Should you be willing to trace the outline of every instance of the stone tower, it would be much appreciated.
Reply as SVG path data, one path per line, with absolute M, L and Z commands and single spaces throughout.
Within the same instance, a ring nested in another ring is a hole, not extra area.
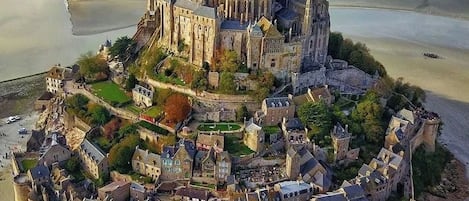
M 342 160 L 346 158 L 349 147 L 350 139 L 351 135 L 348 131 L 348 127 L 347 124 L 344 129 L 338 122 L 334 127 L 331 133 L 333 148 L 334 146 L 334 155 L 335 161 Z
M 435 143 L 438 132 L 438 129 L 440 124 L 440 120 L 438 117 L 434 116 L 435 117 L 431 117 L 424 120 L 423 127 L 423 141 L 424 147 L 427 152 L 434 152 L 435 150 Z
M 300 155 L 295 147 L 296 146 L 292 146 L 288 149 L 286 159 L 286 173 L 290 180 L 296 180 L 300 175 L 300 163 L 301 155 Z

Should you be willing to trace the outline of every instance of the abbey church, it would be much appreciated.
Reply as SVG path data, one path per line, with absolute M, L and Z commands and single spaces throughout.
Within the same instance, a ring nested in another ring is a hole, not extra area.
M 328 2 L 324 0 L 148 0 L 147 9 L 144 20 L 154 26 L 158 45 L 174 53 L 188 58 L 189 62 L 201 67 L 205 62 L 212 66 L 217 53 L 223 50 L 234 50 L 242 62 L 250 69 L 270 70 L 277 78 L 287 78 L 293 73 L 301 72 L 301 66 L 314 66 L 323 65 L 326 61 L 330 22 L 328 10 Z

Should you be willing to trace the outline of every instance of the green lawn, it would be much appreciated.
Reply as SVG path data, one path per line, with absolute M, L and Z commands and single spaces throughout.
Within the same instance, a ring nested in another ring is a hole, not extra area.
M 122 105 L 131 101 L 131 97 L 127 96 L 124 90 L 121 89 L 118 85 L 113 82 L 109 81 L 105 81 L 103 82 L 99 82 L 92 84 L 93 93 L 112 105 L 117 104 L 118 104 Z
M 126 106 L 125 109 L 135 114 L 140 114 L 142 111 L 142 109 L 132 104 L 130 104 Z
M 203 131 L 219 131 L 217 130 L 224 131 L 231 131 L 240 129 L 242 127 L 238 124 L 234 123 L 204 123 L 206 124 L 201 124 L 198 126 L 198 130 Z
M 145 121 L 142 121 L 138 122 L 138 125 L 149 130 L 150 130 L 159 134 L 166 135 L 170 132 L 169 131 L 158 126 L 147 122 Z
M 167 76 L 161 73 L 159 74 L 157 74 L 155 78 L 159 81 L 161 82 L 173 84 L 177 85 L 184 86 L 185 84 L 182 80 L 176 77 Z
M 216 186 L 214 184 L 210 184 L 197 182 L 191 182 L 192 185 L 203 187 L 214 189 L 215 189 Z
M 154 118 L 156 118 L 160 116 L 161 116 L 162 112 L 163 112 L 161 107 L 159 106 L 154 106 L 148 109 L 148 110 L 144 112 L 144 114 L 150 116 Z
M 231 154 L 238 156 L 243 155 L 247 155 L 253 153 L 255 152 L 253 151 L 246 146 L 246 145 L 241 142 L 239 138 L 233 135 L 225 135 L 225 149 Z
M 26 172 L 31 169 L 35 167 L 37 165 L 38 161 L 39 160 L 33 159 L 25 159 L 21 161 L 22 167 L 23 167 L 23 171 Z

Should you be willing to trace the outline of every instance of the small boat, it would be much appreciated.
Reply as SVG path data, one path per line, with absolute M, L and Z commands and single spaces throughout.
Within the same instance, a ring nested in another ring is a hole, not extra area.
M 424 53 L 423 55 L 426 57 L 434 59 L 442 58 L 438 55 L 433 53 Z

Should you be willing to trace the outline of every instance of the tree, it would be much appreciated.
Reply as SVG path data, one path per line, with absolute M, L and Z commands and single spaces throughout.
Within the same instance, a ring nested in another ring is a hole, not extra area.
M 244 105 L 240 106 L 236 112 L 237 119 L 238 121 L 243 122 L 245 119 L 248 120 L 251 118 L 251 115 L 248 110 L 246 106 L 246 105 L 242 104 Z
M 219 71 L 225 71 L 233 73 L 237 71 L 239 66 L 238 56 L 236 52 L 232 50 L 223 50 L 223 51 L 220 58 L 219 59 L 218 63 Z
M 191 83 L 191 89 L 196 89 L 198 91 L 203 91 L 207 89 L 208 81 L 203 71 L 198 71 L 194 73 L 194 78 Z
M 77 157 L 75 156 L 67 160 L 67 162 L 65 164 L 65 168 L 69 173 L 73 173 L 74 172 L 79 171 L 79 167 L 80 163 Z
M 110 49 L 110 55 L 114 57 L 118 55 L 119 59 L 123 59 L 124 58 L 126 54 L 128 49 L 133 47 L 136 43 L 130 38 L 126 36 L 122 36 L 124 37 L 119 37 L 115 42 Z
M 340 50 L 344 39 L 343 38 L 342 34 L 337 32 L 331 32 L 329 38 L 328 51 L 328 55 L 330 55 L 334 58 L 339 58 Z
M 166 102 L 164 107 L 165 115 L 165 119 L 170 122 L 175 123 L 181 122 L 182 121 L 186 118 L 189 113 L 191 109 L 191 107 L 189 101 L 187 97 L 181 94 L 174 94 L 169 97 L 168 98 Z
M 234 94 L 236 91 L 236 85 L 234 81 L 235 77 L 233 73 L 229 72 L 222 72 L 220 76 L 220 80 L 219 89 L 220 92 L 226 94 Z
M 308 102 L 303 104 L 298 108 L 297 112 L 298 116 L 304 125 L 308 125 L 311 129 L 310 137 L 312 137 L 321 146 L 325 146 L 321 144 L 328 144 L 326 141 L 330 140 L 325 136 L 328 136 L 330 131 L 332 127 L 332 113 L 328 107 L 327 104 L 322 101 L 318 102 Z
M 109 165 L 116 170 L 121 173 L 128 173 L 131 169 L 131 165 L 130 163 L 135 147 L 140 144 L 140 139 L 138 135 L 129 135 L 124 138 L 117 144 L 112 147 L 109 152 Z
M 102 125 L 103 125 L 110 120 L 111 116 L 108 110 L 102 106 L 101 105 L 93 104 L 88 108 L 88 112 L 91 118 L 91 122 L 95 124 Z
M 90 52 L 87 53 L 82 55 L 81 55 L 77 62 L 80 67 L 79 72 L 87 81 L 94 81 L 99 80 L 105 78 L 107 78 L 108 72 L 108 66 L 106 60 L 102 58 L 102 57 L 98 55 L 94 55 Z
M 361 129 L 364 133 L 368 142 L 378 143 L 384 138 L 382 138 L 384 130 L 382 126 L 381 121 L 383 114 L 384 110 L 382 106 L 380 105 L 379 98 L 375 92 L 369 91 L 365 96 L 357 105 L 357 107 L 352 113 L 352 121 L 360 125 Z
M 76 94 L 71 97 L 67 98 L 66 103 L 67 107 L 76 111 L 85 110 L 86 108 L 87 103 L 88 105 L 89 100 L 87 97 L 81 94 Z
M 110 140 L 114 139 L 114 135 L 117 130 L 119 129 L 121 121 L 119 118 L 113 118 L 112 120 L 107 123 L 103 126 L 103 135 L 109 140 Z
M 159 105 L 163 105 L 169 97 L 173 94 L 173 91 L 170 89 L 165 89 L 159 88 L 161 89 L 156 90 L 154 94 L 154 102 L 155 102 Z
M 134 74 L 130 74 L 127 80 L 126 81 L 125 86 L 125 90 L 130 91 L 134 88 L 135 88 L 135 86 L 138 82 L 138 81 L 135 76 Z

